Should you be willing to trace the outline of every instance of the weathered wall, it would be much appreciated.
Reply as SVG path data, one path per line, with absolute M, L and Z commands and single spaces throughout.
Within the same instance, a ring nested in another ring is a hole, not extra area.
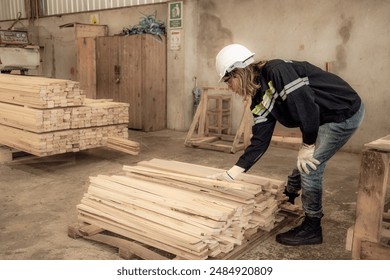
M 364 143 L 386 135 L 390 132 L 390 120 L 387 116 L 390 108 L 388 99 L 387 80 L 390 75 L 390 0 L 244 0 L 201 0 L 188 2 L 196 2 L 197 6 L 198 27 L 197 40 L 198 52 L 193 56 L 197 61 L 197 67 L 193 74 L 187 76 L 198 76 L 200 85 L 216 85 L 217 76 L 214 66 L 215 56 L 222 47 L 231 43 L 239 43 L 243 44 L 256 53 L 255 59 L 266 59 L 279 58 L 309 61 L 324 69 L 326 62 L 332 62 L 333 72 L 344 78 L 358 91 L 366 105 L 366 118 L 361 128 L 346 146 L 345 150 L 360 151 Z M 239 116 L 239 100 L 235 101 L 235 115 Z M 187 78 L 186 83 L 192 82 Z M 175 123 L 170 126 L 176 127 Z

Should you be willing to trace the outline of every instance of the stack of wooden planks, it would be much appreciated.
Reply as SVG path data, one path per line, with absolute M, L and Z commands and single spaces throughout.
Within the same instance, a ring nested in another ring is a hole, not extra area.
M 41 77 L 18 75 L 0 75 L 0 97 L 1 102 L 8 102 L 14 104 L 24 105 L 36 108 L 49 108 L 75 106 L 82 105 L 85 96 L 79 87 L 79 83 L 74 81 Z
M 260 230 L 269 231 L 274 227 L 281 204 L 286 200 L 282 192 L 284 188 L 284 182 L 246 174 L 240 175 L 239 179 L 233 182 L 217 181 L 206 177 L 222 170 L 183 162 L 153 159 L 149 161 L 140 162 L 135 166 L 123 166 L 126 175 L 118 175 L 110 176 L 100 175 L 90 178 L 90 186 L 77 207 L 79 214 L 79 221 L 84 222 L 173 254 L 183 259 L 204 259 L 216 257 L 230 252 L 238 245 L 245 243 L 247 239 Z
M 118 137 L 124 139 L 128 139 L 129 104 L 114 102 L 110 100 L 96 100 L 86 99 L 77 82 L 59 79 L 12 75 L 0 75 L 0 128 L 2 132 L 0 136 L 0 144 L 24 151 L 36 156 L 45 156 L 69 152 L 73 152 L 107 145 L 108 137 Z
M 128 105 L 124 103 L 111 102 L 95 100 L 91 103 L 90 99 L 85 99 L 85 103 L 83 106 L 59 108 L 47 109 L 44 110 L 6 103 L 0 103 L 0 124 L 6 125 L 25 130 L 38 133 L 78 128 L 82 128 L 128 123 Z

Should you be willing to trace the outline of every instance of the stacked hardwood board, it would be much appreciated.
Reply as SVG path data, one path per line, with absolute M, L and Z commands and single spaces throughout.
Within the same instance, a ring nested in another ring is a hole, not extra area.
M 116 175 L 110 176 L 100 175 L 90 178 L 90 186 L 77 207 L 79 214 L 79 221 L 90 224 L 175 255 L 185 259 L 203 259 L 214 258 L 230 252 L 260 230 L 269 232 L 275 225 L 280 206 L 286 199 L 282 192 L 284 188 L 284 182 L 251 175 L 242 174 L 235 182 L 217 181 L 206 177 L 222 170 L 194 164 L 156 159 L 140 162 L 135 166 L 124 166 L 125 175 Z
M 96 147 L 105 146 L 109 137 L 128 138 L 129 104 L 114 102 L 107 100 L 96 100 L 86 99 L 84 93 L 80 90 L 78 82 L 50 78 L 10 75 L 0 75 L 0 128 L 2 132 L 0 136 L 0 144 L 8 146 L 38 156 L 45 156 L 69 152 L 75 152 Z
M 38 108 L 49 108 L 75 106 L 82 105 L 85 96 L 79 87 L 79 83 L 74 81 L 33 76 L 15 75 L 0 75 L 0 94 L 1 102 L 5 102 Z
M 83 128 L 128 123 L 128 107 L 127 103 L 110 102 L 103 100 L 102 101 L 89 99 L 85 99 L 83 106 L 59 108 L 47 109 L 44 110 L 5 103 L 0 103 L 0 124 L 1 124 L 29 131 L 39 133 L 79 128 Z

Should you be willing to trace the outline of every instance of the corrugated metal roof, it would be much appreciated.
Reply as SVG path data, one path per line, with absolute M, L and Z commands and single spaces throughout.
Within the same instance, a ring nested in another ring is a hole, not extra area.
M 62 14 L 82 12 L 115 8 L 141 5 L 159 3 L 168 2 L 168 0 L 40 0 L 40 16 L 46 16 Z M 25 0 L 0 0 L 0 20 L 10 20 L 17 19 L 20 11 L 20 18 L 26 18 Z

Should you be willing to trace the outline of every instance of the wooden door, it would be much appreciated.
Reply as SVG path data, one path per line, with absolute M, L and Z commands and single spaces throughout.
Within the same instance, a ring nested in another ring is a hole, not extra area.
M 96 97 L 96 46 L 95 44 L 96 42 L 94 37 L 85 37 L 76 39 L 77 49 L 77 78 L 80 84 L 80 88 L 84 90 L 87 98 L 95 99 Z
M 118 48 L 118 37 L 96 37 L 96 58 L 97 86 L 96 99 L 112 99 L 115 101 L 119 101 L 118 71 L 117 71 L 119 63 Z
M 166 128 L 167 124 L 167 115 L 166 102 L 167 98 L 166 89 L 166 41 L 165 37 L 160 38 L 152 35 L 147 34 L 142 36 L 142 76 L 144 77 L 142 85 L 143 101 L 142 108 L 149 108 L 149 110 L 142 110 L 143 130 L 148 131 L 154 131 Z
M 141 129 L 144 131 L 154 131 L 166 128 L 166 41 L 165 37 L 161 39 L 149 34 L 141 35 L 101 37 L 96 38 L 97 61 L 96 65 L 97 73 L 97 89 L 96 98 L 109 98 L 116 101 L 129 103 L 129 128 L 136 129 Z
M 130 36 L 119 37 L 119 49 L 120 83 L 118 84 L 119 88 L 119 101 L 129 103 L 129 128 L 138 129 L 143 129 L 142 117 L 143 107 L 142 97 L 143 99 L 142 84 L 143 80 L 142 73 L 142 65 L 141 61 L 142 57 L 142 49 L 141 45 L 142 43 L 138 35 L 134 35 Z

